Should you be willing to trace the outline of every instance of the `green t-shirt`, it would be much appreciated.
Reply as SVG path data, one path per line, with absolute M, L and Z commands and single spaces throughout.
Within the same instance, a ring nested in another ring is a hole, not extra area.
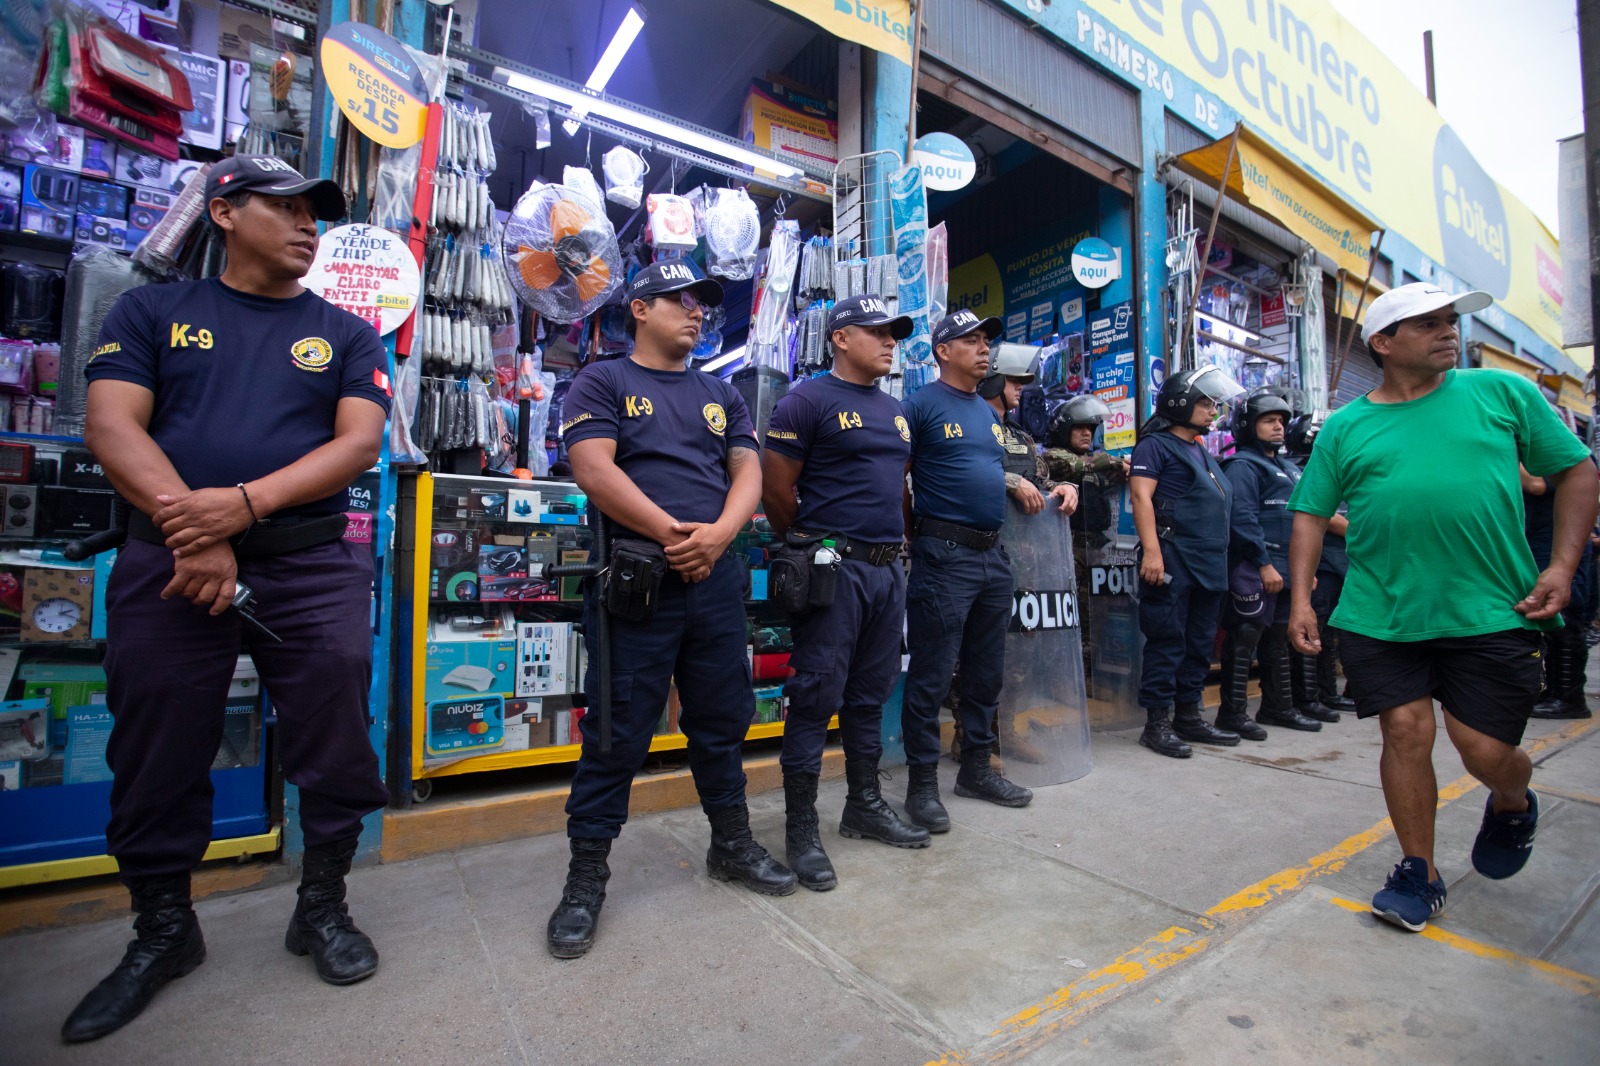
M 1537 477 L 1555 474 L 1588 459 L 1588 449 L 1561 422 L 1534 384 L 1504 370 L 1449 370 L 1441 387 L 1416 400 L 1385 405 L 1360 397 L 1330 415 L 1287 507 L 1326 518 L 1347 501 L 1349 573 L 1332 624 L 1377 639 L 1408 641 L 1477 635 L 1516 628 L 1555 629 L 1560 620 L 1530 621 L 1513 609 L 1535 585 L 1538 572 L 1526 538 L 1518 461 Z

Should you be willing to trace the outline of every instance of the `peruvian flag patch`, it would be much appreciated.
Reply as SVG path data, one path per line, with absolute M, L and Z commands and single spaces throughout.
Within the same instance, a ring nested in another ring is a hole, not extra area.
M 374 385 L 382 390 L 386 396 L 392 397 L 392 392 L 389 376 L 380 369 L 374 368 L 372 375 Z

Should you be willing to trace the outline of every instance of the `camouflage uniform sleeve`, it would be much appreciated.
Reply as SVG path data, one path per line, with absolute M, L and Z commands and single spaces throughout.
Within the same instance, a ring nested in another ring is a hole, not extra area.
M 1115 483 L 1121 480 L 1123 474 L 1122 459 L 1107 452 L 1098 452 L 1093 455 L 1088 465 L 1088 472 L 1095 474 L 1107 475 L 1107 483 Z
M 1048 474 L 1059 482 L 1081 485 L 1084 475 L 1089 471 L 1083 458 L 1065 448 L 1049 448 L 1044 451 L 1042 458 L 1046 465 Z
M 1056 487 L 1057 482 L 1051 479 L 1049 467 L 1031 435 L 1018 429 L 1017 436 L 1025 441 L 1034 455 L 1035 461 L 1035 475 L 1030 478 L 1042 494 L 1047 495 Z

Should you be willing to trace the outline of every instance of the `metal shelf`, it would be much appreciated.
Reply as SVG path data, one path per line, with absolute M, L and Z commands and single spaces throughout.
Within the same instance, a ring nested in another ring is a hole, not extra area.
M 56 882 L 118 873 L 117 861 L 108 854 L 4 867 L 0 867 L 0 889 Z M 277 851 L 281 843 L 281 828 L 275 827 L 266 833 L 243 837 L 213 840 L 202 857 L 206 861 L 233 858 L 242 860 Z

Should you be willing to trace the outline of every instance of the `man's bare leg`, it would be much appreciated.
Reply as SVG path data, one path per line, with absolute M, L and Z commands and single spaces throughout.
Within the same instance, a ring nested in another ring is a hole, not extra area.
M 1439 879 L 1433 863 L 1437 785 L 1432 759 L 1432 752 L 1437 730 L 1431 697 L 1424 697 L 1379 713 L 1384 744 L 1380 761 L 1380 777 L 1387 807 L 1403 856 L 1423 857 L 1428 863 L 1429 882 Z
M 1487 735 L 1459 721 L 1446 710 L 1445 715 L 1446 731 L 1471 775 L 1492 791 L 1495 813 L 1521 813 L 1528 809 L 1527 791 L 1533 770 L 1531 759 L 1521 748 Z

